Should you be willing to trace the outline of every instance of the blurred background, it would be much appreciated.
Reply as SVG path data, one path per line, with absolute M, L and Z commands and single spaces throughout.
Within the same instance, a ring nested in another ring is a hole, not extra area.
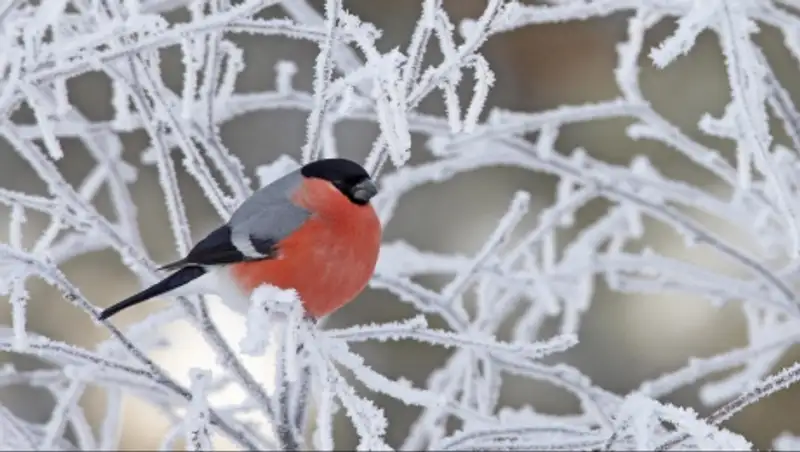
M 575 365 L 601 387 L 621 394 L 637 387 L 640 382 L 685 365 L 689 357 L 703 357 L 746 344 L 744 321 L 736 306 L 719 309 L 698 298 L 681 295 L 635 296 L 612 293 L 599 278 L 596 299 L 584 318 L 578 347 L 554 358 Z M 529 27 L 493 37 L 482 49 L 497 77 L 488 106 L 534 112 L 562 105 L 607 100 L 619 95 L 613 76 L 617 43 L 625 38 L 625 16 L 617 15 L 598 20 Z M 554 198 L 555 177 L 511 168 L 493 168 L 458 176 L 447 182 L 418 189 L 403 199 L 384 236 L 390 241 L 401 237 L 421 249 L 474 253 L 495 226 L 515 191 L 523 189 L 534 194 L 532 218 Z M 705 33 L 692 51 L 664 70 L 656 70 L 643 58 L 641 81 L 646 96 L 663 115 L 695 139 L 723 150 L 726 157 L 733 156 L 730 144 L 701 135 L 695 125 L 705 111 L 719 116 L 729 96 L 725 70 L 715 36 Z M 632 142 L 623 135 L 628 121 L 600 121 L 564 128 L 557 147 L 565 153 L 580 145 L 596 158 L 623 164 L 636 154 L 647 154 L 665 174 L 716 191 L 710 179 L 687 160 L 663 146 L 648 142 Z M 278 111 L 244 115 L 222 127 L 223 142 L 242 159 L 255 182 L 254 168 L 286 153 L 297 158 L 305 139 L 305 112 Z M 239 93 L 274 89 L 274 65 L 281 60 L 294 60 L 299 67 L 294 86 L 310 91 L 317 46 L 311 42 L 240 35 L 232 38 L 244 51 L 247 66 L 236 84 Z M 149 144 L 145 132 L 125 134 L 125 159 L 141 169 L 133 187 L 142 234 L 155 261 L 167 261 L 177 257 L 154 167 L 140 164 L 140 152 Z M 91 346 L 108 335 L 39 281 L 31 281 L 28 327 L 32 331 L 82 346 Z M 72 260 L 63 270 L 93 303 L 103 307 L 138 289 L 137 281 L 113 252 L 98 252 Z M 793 414 L 800 401 L 800 389 L 793 387 L 744 410 L 726 425 L 766 449 L 778 433 L 788 430 L 800 435 L 800 421 Z M 404 342 L 397 344 L 366 344 L 356 348 L 377 371 L 423 385 L 431 369 L 446 360 L 447 351 Z M 405 48 L 420 12 L 420 1 L 346 0 L 346 8 L 384 31 L 379 49 Z M 331 327 L 412 317 L 413 309 L 386 293 L 370 290 L 329 319 Z M 570 413 L 578 410 L 574 398 L 548 385 L 510 379 L 504 384 L 502 405 L 518 406 L 529 403 L 546 413 Z M 156 448 L 168 421 L 146 404 L 126 398 L 123 449 Z M 177 341 L 170 352 L 159 352 L 156 358 L 184 382 L 189 367 L 213 366 L 213 359 L 188 328 L 179 326 L 168 334 Z M 71 102 L 92 120 L 111 119 L 109 80 L 95 72 L 73 79 L 69 85 Z M 33 193 L 44 193 L 44 186 L 6 143 L 0 141 L 0 186 Z M 685 250 L 681 238 L 664 227 L 649 227 L 646 239 L 655 249 L 728 271 L 727 263 L 701 247 Z M 32 421 L 46 421 L 54 403 L 49 395 L 15 386 L 0 393 L 2 402 Z M 181 184 L 195 240 L 211 230 L 219 220 L 190 177 L 181 173 Z M 776 71 L 795 97 L 800 89 L 795 63 L 782 46 L 782 36 L 766 27 L 758 37 Z M 366 156 L 378 130 L 373 124 L 347 122 L 336 128 L 340 154 L 359 160 Z M 419 410 L 372 394 L 390 417 L 389 444 L 397 446 Z M 94 162 L 79 142 L 64 140 L 66 157 L 57 164 L 71 183 L 83 180 Z M 484 0 L 445 0 L 452 21 L 477 17 L 486 5 Z M 162 52 L 164 76 L 179 93 L 183 68 L 177 46 Z M 671 394 L 667 400 L 708 414 L 711 410 L 699 404 L 695 386 Z M 82 401 L 94 425 L 103 418 L 103 394 L 92 389 Z M 340 413 L 335 426 L 339 449 L 355 446 L 355 436 L 346 418 Z M 161 300 L 119 315 L 117 324 L 129 324 L 164 306 Z M 242 322 L 223 307 L 213 308 L 222 326 L 231 332 L 240 331 Z M 578 213 L 577 230 L 605 211 L 604 203 L 592 203 Z M 672 31 L 676 24 L 664 21 L 648 34 L 646 48 L 658 43 Z M 24 369 L 39 366 L 32 359 L 0 353 L 0 363 L 12 362 Z M 44 217 L 29 214 L 28 241 L 44 226 Z M 444 112 L 438 92 L 423 104 L 424 112 Z M 0 303 L 0 323 L 10 323 L 8 303 Z M 185 9 L 169 13 L 170 21 L 188 20 Z M 30 112 L 19 112 L 14 119 L 33 124 Z M 110 212 L 106 197 L 97 201 L 102 212 Z M 423 139 L 418 139 L 412 152 L 422 152 Z M 783 359 L 782 366 L 798 358 L 796 353 Z M 310 3 L 322 12 L 321 0 Z M 468 85 L 462 103 L 472 94 Z M 724 223 L 713 226 L 724 233 Z

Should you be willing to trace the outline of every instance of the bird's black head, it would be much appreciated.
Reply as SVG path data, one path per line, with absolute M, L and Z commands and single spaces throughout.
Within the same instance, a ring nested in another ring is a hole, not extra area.
M 366 205 L 377 192 L 377 188 L 364 168 L 357 163 L 347 159 L 339 158 L 331 158 L 318 160 L 302 166 L 301 173 L 304 177 L 323 179 L 331 183 L 352 202 L 359 205 Z

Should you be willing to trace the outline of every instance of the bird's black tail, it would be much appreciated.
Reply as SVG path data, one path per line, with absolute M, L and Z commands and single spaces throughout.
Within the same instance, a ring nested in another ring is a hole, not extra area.
M 107 308 L 100 313 L 99 319 L 104 320 L 127 308 L 140 303 L 184 285 L 198 278 L 206 273 L 205 268 L 198 266 L 186 266 L 155 284 Z

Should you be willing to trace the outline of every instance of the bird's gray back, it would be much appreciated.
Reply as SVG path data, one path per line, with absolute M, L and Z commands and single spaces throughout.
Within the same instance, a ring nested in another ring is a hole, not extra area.
M 251 239 L 280 241 L 301 226 L 312 213 L 308 210 L 292 203 L 291 196 L 302 185 L 303 177 L 298 169 L 276 180 L 270 184 L 258 190 L 239 207 L 233 214 L 228 224 L 231 228 L 233 237 L 246 236 Z

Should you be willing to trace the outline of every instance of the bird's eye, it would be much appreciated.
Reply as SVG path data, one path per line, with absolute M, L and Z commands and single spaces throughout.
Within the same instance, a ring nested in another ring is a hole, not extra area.
M 347 192 L 349 189 L 349 187 L 345 180 L 338 179 L 336 180 L 332 180 L 331 183 L 335 189 L 343 193 Z

